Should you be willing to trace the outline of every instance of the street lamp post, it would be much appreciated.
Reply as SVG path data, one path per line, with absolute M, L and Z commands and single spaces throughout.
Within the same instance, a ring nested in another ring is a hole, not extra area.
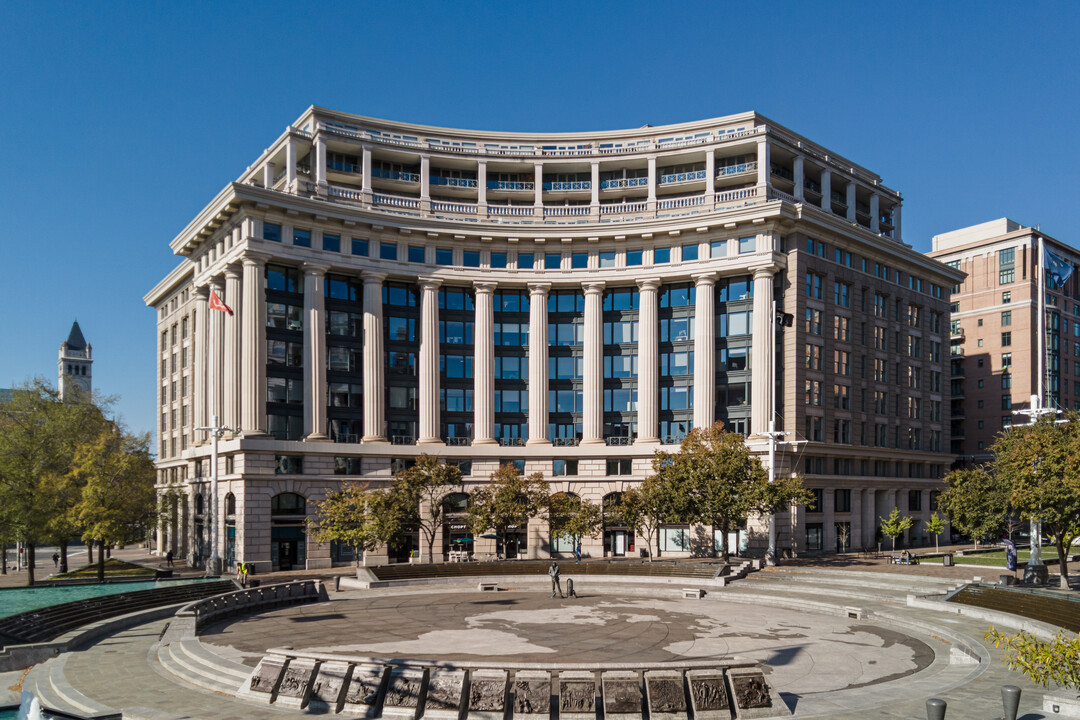
M 770 386 L 772 390 L 769 394 L 771 407 L 769 409 L 769 430 L 764 434 L 768 439 L 768 481 L 770 485 L 775 484 L 775 461 L 777 442 L 788 433 L 781 431 L 777 431 L 775 426 L 776 406 L 777 363 L 774 357 L 770 367 Z M 765 560 L 767 565 L 777 565 L 777 540 L 776 513 L 771 513 L 769 519 L 768 547 Z M 777 332 L 784 327 L 789 327 L 793 325 L 794 315 L 778 311 L 777 301 L 773 300 L 772 307 L 776 330 L 773 332 Z
M 1024 582 L 1030 582 L 1034 580 L 1036 575 L 1046 576 L 1045 568 L 1037 570 L 1040 566 L 1045 567 L 1041 556 L 1041 520 L 1033 517 L 1030 521 L 1029 538 L 1029 559 L 1025 571 Z M 1013 415 L 1026 416 L 1031 424 L 1035 424 L 1043 417 L 1051 415 L 1057 416 L 1061 411 L 1057 409 L 1043 407 L 1040 395 L 1030 395 L 1029 408 L 1013 411 Z
M 208 517 L 210 554 L 207 560 L 206 573 L 210 576 L 219 576 L 222 572 L 221 559 L 218 552 L 217 531 L 218 519 L 219 473 L 218 468 L 219 450 L 218 446 L 220 438 L 227 432 L 239 432 L 239 429 L 221 426 L 218 421 L 218 416 L 214 414 L 211 427 L 199 427 L 195 430 L 209 433 L 211 441 L 211 487 Z

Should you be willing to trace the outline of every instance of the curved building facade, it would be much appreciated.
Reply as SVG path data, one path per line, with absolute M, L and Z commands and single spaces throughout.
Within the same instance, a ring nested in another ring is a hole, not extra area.
M 777 472 L 797 472 L 820 496 L 816 507 L 781 517 L 781 546 L 803 553 L 875 545 L 878 518 L 892 509 L 927 518 L 948 459 L 942 437 L 949 424 L 942 386 L 948 342 L 948 291 L 962 274 L 915 252 L 901 240 L 901 197 L 871 172 L 754 113 L 670 126 L 608 132 L 535 134 L 462 131 L 385 121 L 311 107 L 170 243 L 182 262 L 144 298 L 159 314 L 159 489 L 171 515 L 159 534 L 159 547 L 201 562 L 212 536 L 227 564 L 244 559 L 258 570 L 349 561 L 347 549 L 308 543 L 303 523 L 315 503 L 347 481 L 383 485 L 421 452 L 460 464 L 466 479 L 460 498 L 506 461 L 546 476 L 553 489 L 605 504 L 648 475 L 656 449 L 673 449 L 690 428 L 722 422 L 764 455 L 770 419 L 786 434 L 779 445 Z M 551 545 L 545 524 L 537 519 L 498 548 L 477 539 L 475 551 L 540 556 L 570 550 Z M 663 553 L 711 552 L 711 528 L 670 527 L 663 530 Z M 636 553 L 639 540 L 614 525 L 581 545 L 592 556 Z M 212 512 L 207 428 L 216 417 L 227 430 L 220 443 L 218 513 Z M 435 547 L 447 553 L 465 533 L 452 512 Z M 405 537 L 390 557 L 404 557 L 417 546 Z M 209 308 L 211 292 L 228 305 L 232 315 Z M 753 525 L 736 540 L 758 545 Z

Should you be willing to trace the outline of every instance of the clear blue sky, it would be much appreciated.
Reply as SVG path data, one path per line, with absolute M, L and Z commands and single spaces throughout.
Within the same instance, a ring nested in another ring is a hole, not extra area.
M 177 263 L 167 244 L 222 187 L 241 173 L 307 106 L 314 104 L 377 117 L 462 128 L 537 131 L 613 129 L 696 120 L 754 109 L 876 172 L 904 195 L 904 240 L 925 252 L 933 234 L 1006 215 L 1074 245 L 1080 194 L 1079 90 L 1080 2 L 725 2 L 618 2 L 365 2 L 305 3 L 3 2 L 0 6 L 0 269 L 0 387 L 42 375 L 55 382 L 57 348 L 76 317 L 95 350 L 94 387 L 119 397 L 118 413 L 133 431 L 153 430 L 155 318 L 140 298 Z

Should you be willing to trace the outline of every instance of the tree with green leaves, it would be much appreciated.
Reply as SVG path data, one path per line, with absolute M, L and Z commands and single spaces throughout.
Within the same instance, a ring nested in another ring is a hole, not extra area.
M 558 493 L 551 496 L 549 502 L 549 516 L 552 541 L 562 538 L 570 538 L 576 540 L 582 537 L 598 537 L 603 530 L 603 515 L 600 507 L 577 496 L 567 493 Z
M 1080 534 L 1080 413 L 1067 413 L 1065 422 L 1058 423 L 1048 416 L 1031 425 L 1017 426 L 999 435 L 991 449 L 994 453 L 993 472 L 1005 489 L 1007 505 L 1026 519 L 1041 521 L 1045 531 L 1054 538 L 1060 569 L 1060 588 L 1068 589 L 1068 549 Z
M 881 533 L 892 540 L 892 550 L 895 551 L 897 538 L 914 525 L 914 518 L 907 516 L 901 516 L 898 508 L 894 507 L 888 518 L 879 517 Z
M 81 487 L 81 496 L 75 508 L 85 541 L 97 540 L 100 544 L 97 569 L 99 582 L 104 580 L 104 546 L 132 542 L 146 537 L 157 522 L 157 502 L 154 487 L 155 469 L 149 450 L 149 434 L 127 435 L 117 427 L 110 427 L 93 439 L 82 443 L 76 448 L 73 466 L 69 474 Z
M 433 547 L 436 534 L 443 524 L 444 516 L 443 499 L 452 491 L 461 487 L 462 473 L 457 466 L 441 462 L 434 456 L 425 454 L 418 457 L 414 465 L 396 475 L 390 493 L 393 499 L 400 504 L 406 526 L 418 528 L 426 541 L 428 562 L 433 561 Z
M 640 486 L 628 489 L 622 493 L 620 502 L 614 512 L 615 522 L 628 528 L 634 536 L 645 537 L 649 561 L 660 554 L 660 529 L 662 525 L 672 522 L 677 522 L 677 507 L 683 503 L 677 496 L 677 488 L 669 487 L 664 478 L 658 473 L 646 478 Z M 651 548 L 655 537 L 655 553 Z M 654 470 L 658 466 L 654 457 Z
M 345 485 L 340 491 L 330 491 L 323 501 L 316 504 L 314 514 L 307 518 L 307 524 L 314 540 L 319 543 L 338 542 L 352 548 L 356 566 L 360 566 L 363 554 L 391 541 L 400 529 L 403 516 L 400 503 L 393 500 L 386 491 L 369 489 L 366 485 L 350 483 Z
M 938 539 L 940 535 L 945 529 L 945 521 L 936 511 L 931 514 L 929 519 L 925 524 L 925 528 L 928 533 L 934 536 L 935 540 L 935 552 L 939 551 Z
M 977 547 L 980 540 L 1000 533 L 1009 510 L 1009 489 L 997 474 L 989 472 L 983 467 L 951 471 L 944 479 L 946 489 L 939 499 L 939 507 L 950 520 L 951 524 L 973 539 Z
M 0 498 L 0 535 L 26 542 L 28 556 L 28 586 L 35 583 L 34 547 L 42 541 L 58 541 L 58 516 L 72 512 L 71 498 L 78 496 L 58 480 L 72 472 L 76 448 L 82 443 L 97 437 L 108 425 L 101 408 L 107 404 L 106 400 L 96 400 L 75 390 L 67 402 L 60 400 L 58 392 L 44 381 L 38 379 L 15 389 L 10 400 L 0 404 Z M 53 493 L 63 488 L 62 497 Z
M 503 464 L 490 477 L 490 483 L 477 489 L 472 493 L 472 501 L 467 512 L 467 523 L 474 534 L 479 535 L 492 530 L 500 541 L 505 541 L 507 528 L 515 526 L 524 528 L 532 517 L 546 514 L 549 506 L 549 489 L 542 473 L 537 472 L 524 478 L 513 465 Z
M 1080 691 L 1080 637 L 1075 636 L 1069 637 L 1063 629 L 1051 640 L 1040 640 L 1035 633 L 1023 630 L 1015 635 L 1007 635 L 991 626 L 985 636 L 996 648 L 1005 650 L 1004 664 L 1012 670 L 1019 670 L 1031 680 L 1046 688 L 1052 683 L 1064 689 Z

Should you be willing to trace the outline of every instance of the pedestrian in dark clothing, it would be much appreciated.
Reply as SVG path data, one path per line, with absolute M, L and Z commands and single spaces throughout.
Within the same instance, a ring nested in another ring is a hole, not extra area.
M 59 558 L 59 554 L 54 552 L 52 556 L 52 559 L 54 563 L 54 569 L 58 568 Z
M 581 558 L 581 545 L 579 541 L 575 546 L 575 551 L 574 549 L 575 554 L 576 562 L 580 562 Z
M 167 567 L 173 567 L 173 551 L 169 550 L 166 554 Z
M 561 599 L 564 597 L 560 581 L 560 569 L 556 562 L 553 561 L 549 569 L 549 577 L 551 578 L 552 586 L 552 598 L 556 597 L 556 591 Z

